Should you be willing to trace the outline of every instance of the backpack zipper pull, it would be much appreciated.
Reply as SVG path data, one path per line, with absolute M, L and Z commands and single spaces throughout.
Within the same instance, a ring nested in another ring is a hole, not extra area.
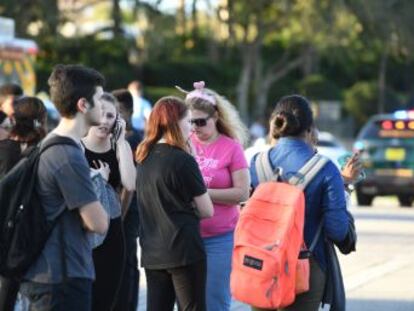
M 266 292 L 266 297 L 267 299 L 271 299 L 272 292 L 274 287 L 277 286 L 278 279 L 277 276 L 275 276 L 272 278 L 272 282 L 270 286 Z
M 264 246 L 264 249 L 268 250 L 269 251 L 270 251 L 274 248 L 279 246 L 280 245 L 280 241 L 279 240 L 277 241 L 273 244 L 268 245 Z

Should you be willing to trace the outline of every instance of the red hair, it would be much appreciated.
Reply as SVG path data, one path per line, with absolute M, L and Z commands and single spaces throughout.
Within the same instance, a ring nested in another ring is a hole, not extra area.
M 153 146 L 162 138 L 164 138 L 166 143 L 184 150 L 187 151 L 187 144 L 183 137 L 179 124 L 179 121 L 183 119 L 188 112 L 188 108 L 180 98 L 171 96 L 163 97 L 156 102 L 150 115 L 148 121 L 145 138 L 138 147 L 136 153 L 136 160 L 138 163 L 142 163 L 148 155 Z

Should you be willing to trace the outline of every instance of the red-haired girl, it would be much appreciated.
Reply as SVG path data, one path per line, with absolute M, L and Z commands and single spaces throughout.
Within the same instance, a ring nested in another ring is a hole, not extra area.
M 191 131 L 191 113 L 181 99 L 173 97 L 163 97 L 155 105 L 149 117 L 146 130 L 146 137 L 136 151 L 137 169 L 137 197 L 140 216 L 140 242 L 142 249 L 142 264 L 145 269 L 147 281 L 147 311 L 172 310 L 176 299 L 181 310 L 205 310 L 206 255 L 204 249 L 199 226 L 200 218 L 211 217 L 213 213 L 213 207 L 196 161 L 191 154 L 188 142 Z

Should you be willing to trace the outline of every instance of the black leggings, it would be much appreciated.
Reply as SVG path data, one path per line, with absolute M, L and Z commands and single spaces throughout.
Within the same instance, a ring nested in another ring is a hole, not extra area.
M 182 267 L 160 270 L 145 269 L 147 281 L 147 311 L 168 311 L 173 310 L 175 301 L 177 300 L 180 311 L 206 311 L 205 293 L 206 273 L 206 261 L 204 260 L 194 264 Z
M 129 234 L 130 235 L 125 234 L 126 256 L 126 262 L 124 271 L 122 277 L 122 281 L 117 300 L 116 305 L 113 310 L 116 311 L 137 311 L 138 299 L 140 273 L 138 269 L 137 248 L 137 241 L 135 235 Z
M 111 219 L 108 232 L 103 244 L 93 250 L 93 259 L 95 267 L 96 278 L 92 288 L 92 311 L 101 311 L 112 310 L 116 302 L 121 282 L 125 261 L 125 248 L 122 221 L 120 216 L 119 218 Z
M 20 283 L 11 278 L 7 278 L 0 276 L 0 310 L 3 311 L 13 311 L 20 285 Z

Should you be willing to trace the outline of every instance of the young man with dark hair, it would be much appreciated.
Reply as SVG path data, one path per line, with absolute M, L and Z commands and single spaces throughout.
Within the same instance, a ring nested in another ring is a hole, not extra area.
M 139 219 L 138 210 L 135 192 L 129 193 L 124 192 L 122 196 L 124 221 L 124 226 L 126 257 L 126 263 L 117 302 L 114 311 L 136 311 L 138 303 L 139 282 L 140 276 L 138 268 L 137 247 L 137 243 L 139 224 Z M 133 152 L 135 153 L 136 148 L 143 138 L 143 132 L 132 127 L 133 102 L 133 98 L 130 92 L 125 89 L 119 89 L 112 92 L 119 102 L 119 109 L 121 117 L 126 121 L 126 138 L 130 145 Z
M 92 249 L 87 237 L 88 232 L 105 233 L 108 227 L 108 216 L 97 199 L 90 177 L 90 170 L 79 141 L 87 132 L 90 127 L 100 123 L 101 113 L 99 99 L 103 93 L 104 78 L 98 71 L 78 65 L 56 65 L 48 81 L 52 100 L 62 117 L 58 126 L 43 140 L 46 141 L 55 136 L 65 137 L 73 140 L 78 145 L 56 145 L 46 150 L 41 156 L 37 176 L 37 184 L 36 189 L 40 196 L 41 203 L 49 220 L 57 222 L 41 254 L 28 270 L 20 287 L 20 292 L 29 299 L 29 310 L 66 310 L 89 311 L 91 307 L 91 297 L 92 283 L 95 277 L 92 256 Z

